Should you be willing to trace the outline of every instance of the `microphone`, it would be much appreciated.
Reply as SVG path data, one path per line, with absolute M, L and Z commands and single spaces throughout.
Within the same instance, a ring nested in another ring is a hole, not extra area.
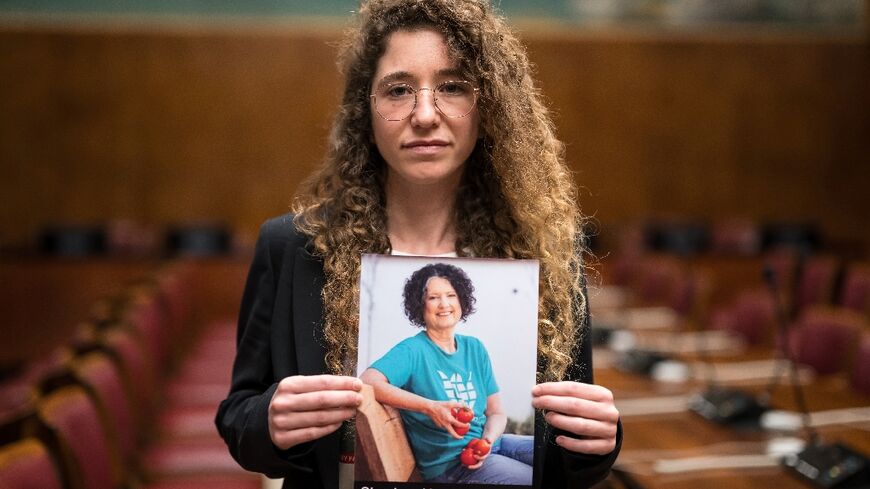
M 805 482 L 817 488 L 832 489 L 854 487 L 865 487 L 870 481 L 870 459 L 848 446 L 840 443 L 828 444 L 821 442 L 817 431 L 812 427 L 803 389 L 799 381 L 796 363 L 791 357 L 791 353 L 788 343 L 788 317 L 781 300 L 775 272 L 771 267 L 765 266 L 764 277 L 776 305 L 780 341 L 783 356 L 788 363 L 794 396 L 801 416 L 802 425 L 808 440 L 807 447 L 799 452 L 786 455 L 781 462 L 788 472 Z M 779 371 L 773 378 L 766 395 L 769 398 L 779 381 Z
M 762 415 L 769 410 L 768 400 L 769 396 L 758 398 L 753 394 L 739 389 L 722 386 L 717 382 L 715 368 L 709 358 L 704 342 L 704 335 L 699 333 L 696 340 L 699 359 L 702 364 L 707 365 L 707 389 L 691 397 L 689 401 L 689 409 L 704 418 L 717 424 L 730 426 L 740 429 L 755 429 L 759 426 Z
M 669 357 L 661 353 L 654 351 L 636 347 L 635 338 L 634 334 L 630 331 L 622 330 L 617 330 L 608 335 L 607 340 L 608 346 L 613 350 L 619 352 L 615 365 L 620 370 L 624 372 L 643 375 L 650 376 L 657 365 L 668 360 Z

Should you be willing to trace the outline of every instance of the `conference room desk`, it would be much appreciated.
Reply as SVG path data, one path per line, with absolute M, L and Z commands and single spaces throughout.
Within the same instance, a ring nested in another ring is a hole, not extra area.
M 764 456 L 773 440 L 783 440 L 787 437 L 807 438 L 805 432 L 772 432 L 759 429 L 736 429 L 715 424 L 686 409 L 656 409 L 655 400 L 677 401 L 704 390 L 707 384 L 703 373 L 685 382 L 660 382 L 643 375 L 623 372 L 612 366 L 612 351 L 596 349 L 595 355 L 603 360 L 596 364 L 595 381 L 613 391 L 617 406 L 625 406 L 622 421 L 625 434 L 622 451 L 616 465 L 645 488 L 804 488 L 809 487 L 777 464 L 777 459 Z M 846 374 L 824 377 L 811 377 L 802 382 L 808 408 L 810 412 L 870 406 L 870 396 L 852 391 Z M 866 455 L 870 454 L 870 421 L 859 424 L 823 425 L 816 430 L 824 442 L 843 442 Z M 772 391 L 771 406 L 776 409 L 798 411 L 798 405 L 786 370 L 779 383 Z M 731 355 L 713 357 L 717 363 L 754 361 L 772 358 L 769 349 L 754 349 Z M 758 379 L 729 385 L 759 394 L 769 390 L 769 380 Z M 689 470 L 696 463 L 722 464 L 698 470 Z M 683 355 L 683 361 L 697 361 L 692 355 Z

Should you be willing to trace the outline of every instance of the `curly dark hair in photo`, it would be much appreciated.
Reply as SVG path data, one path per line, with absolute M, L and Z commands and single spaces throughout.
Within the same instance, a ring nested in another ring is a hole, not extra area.
M 426 327 L 424 318 L 425 300 L 429 280 L 436 277 L 446 279 L 451 285 L 457 294 L 462 310 L 460 320 L 463 321 L 475 311 L 474 306 L 476 300 L 473 294 L 474 290 L 473 284 L 465 272 L 459 267 L 443 263 L 436 263 L 427 265 L 414 272 L 405 283 L 403 294 L 405 314 L 413 324 L 422 328 Z

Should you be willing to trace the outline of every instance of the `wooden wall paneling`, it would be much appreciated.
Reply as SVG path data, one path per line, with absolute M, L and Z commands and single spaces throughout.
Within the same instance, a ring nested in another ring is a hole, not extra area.
M 25 243 L 44 222 L 54 220 L 97 221 L 121 216 L 156 225 L 214 217 L 253 235 L 264 218 L 285 211 L 297 183 L 322 159 L 331 118 L 339 98 L 340 82 L 335 66 L 337 29 L 260 28 L 230 25 L 213 27 L 29 28 L 0 26 L 0 192 L 9 203 L 0 210 L 1 240 Z M 866 37 L 827 35 L 779 35 L 716 33 L 676 35 L 601 31 L 526 31 L 521 33 L 538 68 L 537 76 L 555 114 L 559 134 L 567 144 L 567 157 L 581 188 L 581 204 L 605 225 L 652 215 L 682 215 L 710 220 L 737 215 L 760 219 L 814 219 L 835 239 L 869 239 L 867 188 L 870 184 L 868 102 L 868 45 Z

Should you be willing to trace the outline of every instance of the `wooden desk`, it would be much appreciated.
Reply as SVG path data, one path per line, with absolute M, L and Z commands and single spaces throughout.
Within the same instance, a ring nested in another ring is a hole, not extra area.
M 625 436 L 617 466 L 627 471 L 645 487 L 652 488 L 782 488 L 804 488 L 808 487 L 779 467 L 710 469 L 677 473 L 662 473 L 655 470 L 657 461 L 704 456 L 764 454 L 769 440 L 784 436 L 804 437 L 804 432 L 786 434 L 761 431 L 738 431 L 711 423 L 690 411 L 664 414 L 622 417 Z M 690 381 L 681 384 L 657 382 L 643 376 L 625 373 L 612 368 L 595 368 L 596 382 L 613 390 L 618 406 L 621 401 L 646 397 L 683 395 L 701 391 L 705 387 L 702 382 Z M 870 397 L 852 392 L 844 375 L 817 378 L 804 387 L 809 411 L 870 406 Z M 863 426 L 849 425 L 826 426 L 817 430 L 825 442 L 843 442 L 870 456 L 869 423 Z M 776 409 L 797 410 L 788 376 L 785 375 L 773 393 L 771 404 Z M 770 357 L 769 353 L 751 349 L 738 357 L 731 357 L 728 361 Z M 758 394 L 766 389 L 766 382 L 760 382 L 740 387 Z

